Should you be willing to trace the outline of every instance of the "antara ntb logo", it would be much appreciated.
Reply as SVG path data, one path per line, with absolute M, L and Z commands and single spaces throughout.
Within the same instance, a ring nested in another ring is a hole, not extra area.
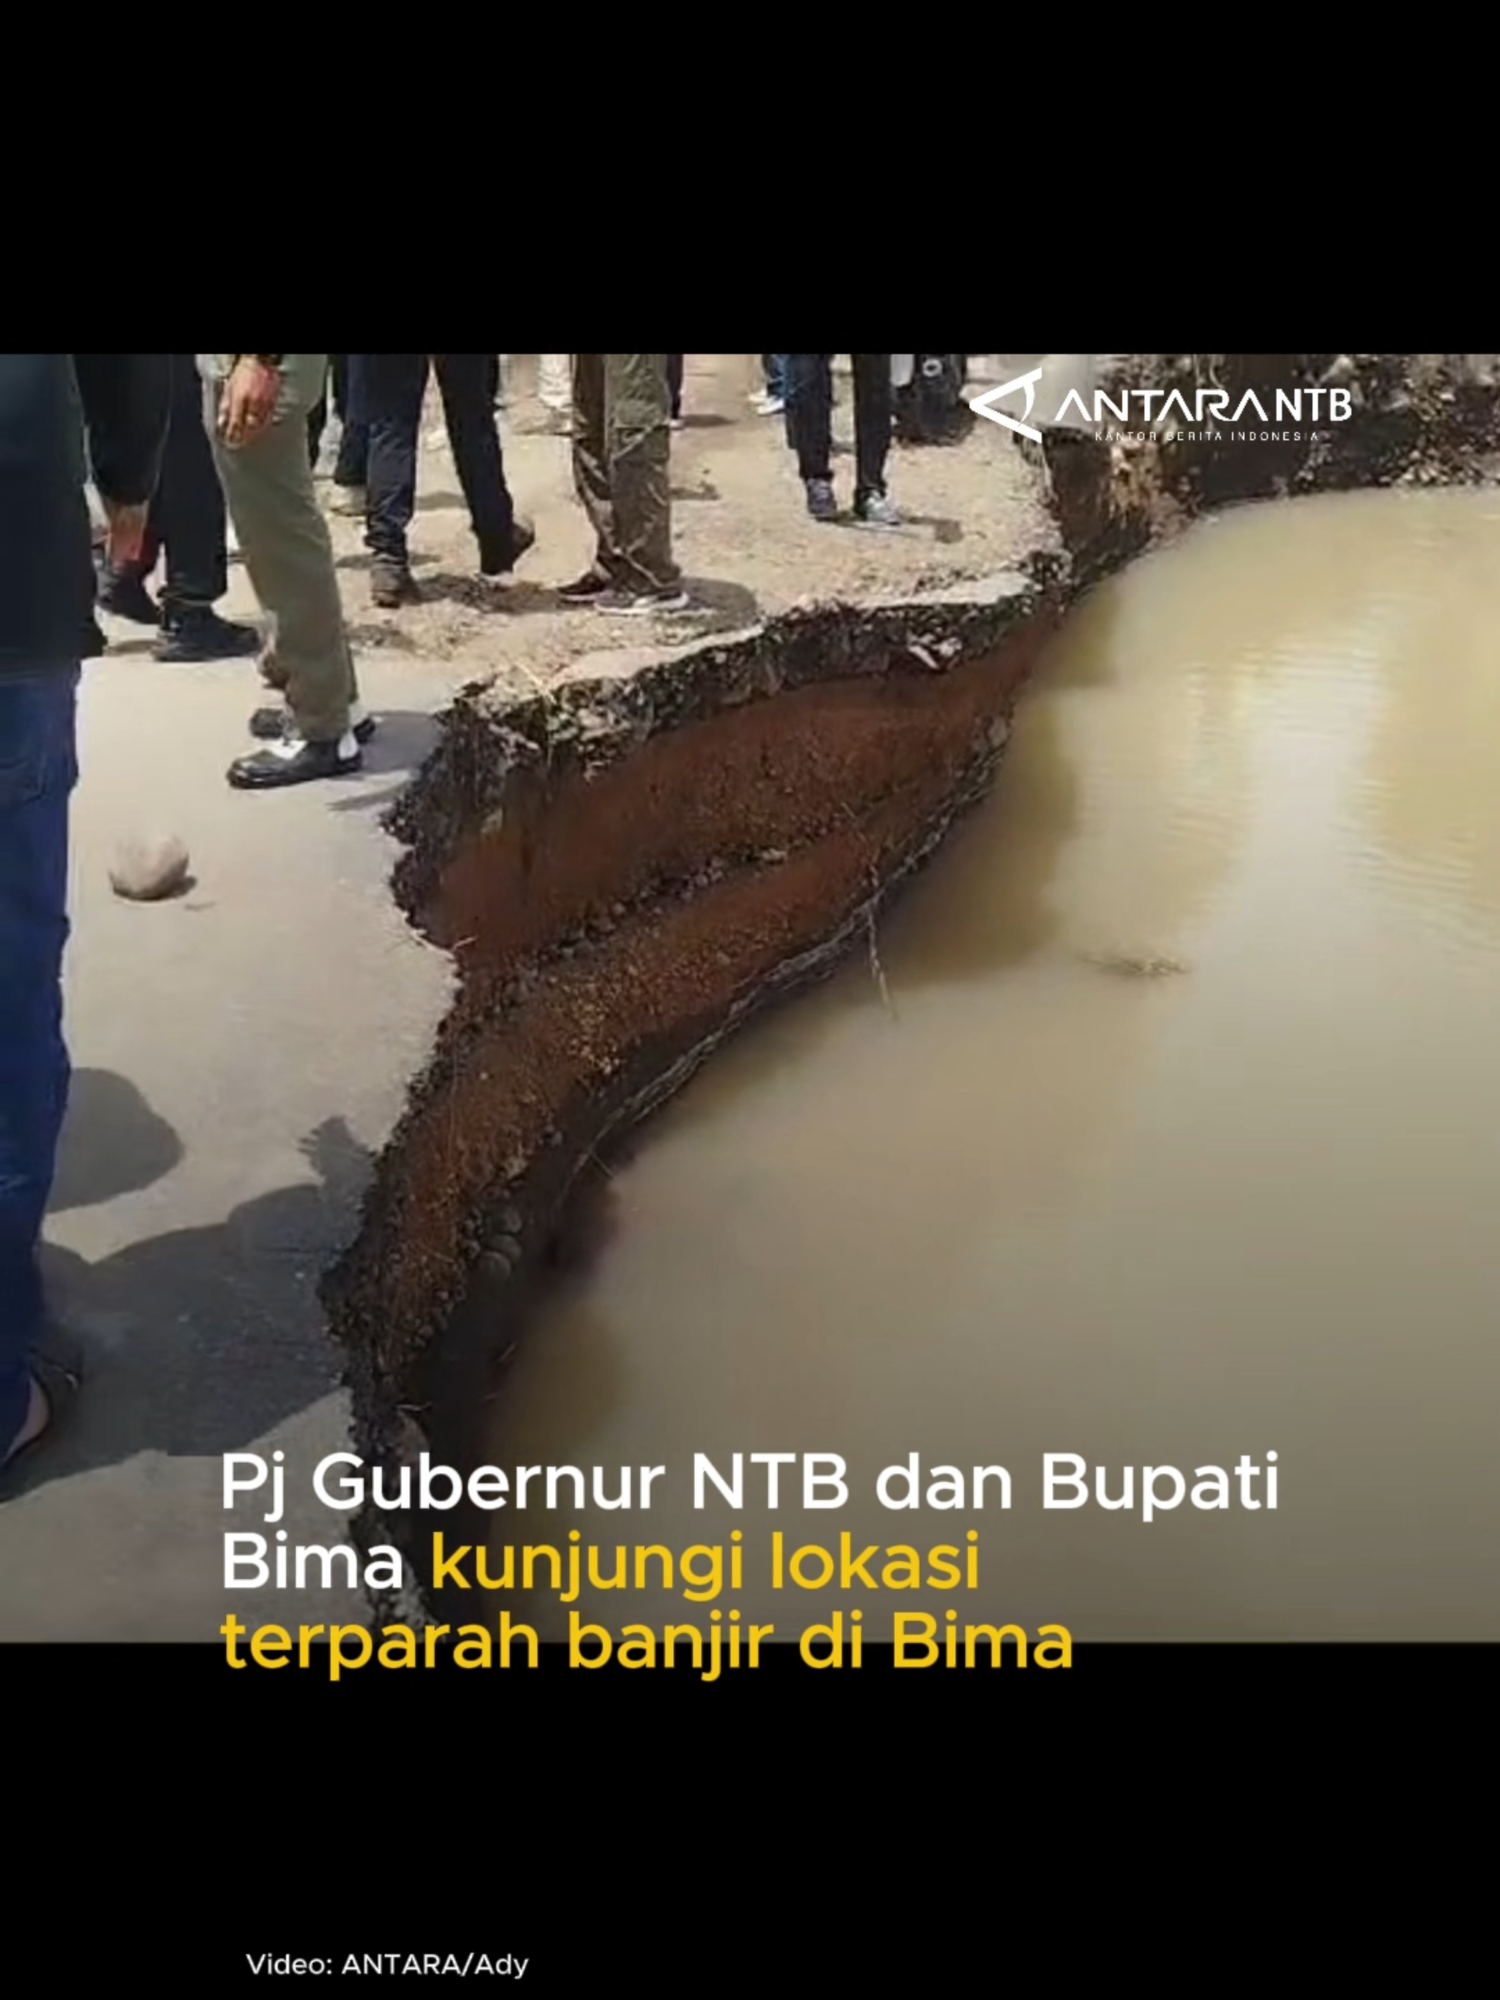
M 1177 424 L 1210 430 L 1219 425 L 1237 425 L 1252 417 L 1263 424 L 1339 422 L 1353 415 L 1350 389 L 1321 387 L 1295 391 L 1275 390 L 1271 408 L 1253 389 L 1245 392 L 1235 407 L 1232 393 L 1222 388 L 1196 390 L 1190 400 L 1181 390 L 1141 389 L 1093 392 L 1092 409 L 1077 388 L 1069 390 L 1052 416 L 1041 421 L 1061 426 L 1072 414 L 1082 426 L 1101 429 L 1112 422 L 1151 434 Z M 969 401 L 973 413 L 1038 443 L 1043 431 L 1026 421 L 1033 413 L 1045 368 L 1037 367 Z M 1024 395 L 1024 406 L 1019 418 L 994 406 L 1019 392 Z

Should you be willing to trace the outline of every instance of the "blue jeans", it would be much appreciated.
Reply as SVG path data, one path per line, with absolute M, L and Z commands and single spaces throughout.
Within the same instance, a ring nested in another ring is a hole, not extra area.
M 766 380 L 766 391 L 769 396 L 779 399 L 784 398 L 786 386 L 786 355 L 763 355 L 762 359 Z
M 79 669 L 24 674 L 0 670 L 0 1452 L 9 1445 L 24 1424 L 31 1390 L 28 1357 L 44 1321 L 37 1253 L 71 1079 L 63 1033 L 61 975 L 68 930 L 67 905 L 70 800 L 77 778 L 75 722 Z

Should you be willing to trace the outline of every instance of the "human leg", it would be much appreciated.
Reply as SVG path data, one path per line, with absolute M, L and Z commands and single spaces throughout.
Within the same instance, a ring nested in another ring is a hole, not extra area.
M 681 590 L 681 573 L 672 556 L 671 539 L 669 414 L 670 410 L 669 357 L 662 355 L 614 355 L 606 357 L 609 477 L 622 583 L 629 592 L 671 597 Z
M 358 704 L 358 688 L 346 635 L 329 531 L 318 504 L 305 444 L 307 372 L 291 376 L 275 420 L 258 437 L 235 449 L 225 445 L 217 430 L 217 408 L 223 383 L 208 384 L 214 456 L 253 586 L 275 628 L 275 666 L 295 728 L 295 741 L 315 752 L 294 769 L 278 772 L 255 760 L 243 760 L 231 775 L 237 785 L 281 784 L 358 767 L 358 752 L 350 737 L 351 711 Z
M 429 366 L 427 355 L 371 354 L 362 356 L 362 384 L 369 424 L 366 502 L 366 544 L 375 560 L 374 588 L 377 602 L 398 605 L 411 589 L 407 535 L 415 509 L 420 422 Z
M 617 539 L 611 482 L 607 425 L 606 357 L 601 355 L 573 355 L 572 361 L 572 466 L 575 488 L 597 540 L 595 558 L 590 570 L 560 593 L 565 599 L 581 601 L 595 597 L 622 579 L 623 567 Z
M 45 1424 L 47 1412 L 31 1359 L 44 1318 L 37 1252 L 68 1095 L 69 1061 L 63 1030 L 61 972 L 67 939 L 68 831 L 70 802 L 77 776 L 75 737 L 77 670 L 0 675 L 0 1460 Z
M 481 572 L 488 577 L 509 573 L 517 556 L 514 510 L 506 479 L 494 405 L 489 393 L 488 355 L 435 355 L 433 359 L 457 472 L 479 548 Z

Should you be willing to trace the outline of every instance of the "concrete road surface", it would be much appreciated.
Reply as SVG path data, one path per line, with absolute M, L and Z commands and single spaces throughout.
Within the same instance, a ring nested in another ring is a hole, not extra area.
M 318 1273 L 351 1233 L 371 1151 L 385 1140 L 449 995 L 447 961 L 409 934 L 387 893 L 392 847 L 374 821 L 432 741 L 431 710 L 448 698 L 462 671 L 375 658 L 364 663 L 367 696 L 384 720 L 360 779 L 263 796 L 232 793 L 223 780 L 259 691 L 253 664 L 165 668 L 130 640 L 124 653 L 87 666 L 81 713 L 82 781 L 75 806 L 74 933 L 65 987 L 76 1080 L 47 1238 L 46 1273 L 60 1319 L 82 1345 L 90 1374 L 69 1435 L 36 1459 L 32 1485 L 0 1509 L 0 1639 L 213 1639 L 227 1603 L 276 1616 L 268 1597 L 222 1588 L 225 1529 L 276 1536 L 249 1508 L 223 1513 L 221 1454 L 284 1450 L 294 1471 L 283 1522 L 290 1544 L 339 1542 L 340 1520 L 310 1497 L 307 1474 L 323 1453 L 347 1448 L 347 1415 L 312 1290 Z M 180 901 L 149 907 L 117 901 L 108 884 L 109 855 L 119 837 L 161 829 L 187 841 L 196 884 Z M 361 1597 L 315 1591 L 282 1606 L 281 1617 L 365 1619 Z

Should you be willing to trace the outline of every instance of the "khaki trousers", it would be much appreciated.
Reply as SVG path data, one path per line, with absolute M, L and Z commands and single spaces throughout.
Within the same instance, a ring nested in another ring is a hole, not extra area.
M 235 449 L 224 444 L 217 425 L 229 357 L 199 357 L 205 381 L 205 419 L 227 505 L 250 579 L 274 632 L 261 664 L 266 683 L 284 695 L 295 725 L 307 741 L 338 741 L 348 729 L 350 707 L 360 699 L 343 614 L 328 527 L 317 500 L 307 441 L 307 421 L 326 383 L 328 356 L 286 356 L 281 397 L 272 423 L 261 436 Z
M 573 465 L 575 485 L 597 537 L 596 567 L 618 587 L 639 591 L 676 590 L 682 578 L 671 551 L 669 392 L 666 355 L 573 355 Z

